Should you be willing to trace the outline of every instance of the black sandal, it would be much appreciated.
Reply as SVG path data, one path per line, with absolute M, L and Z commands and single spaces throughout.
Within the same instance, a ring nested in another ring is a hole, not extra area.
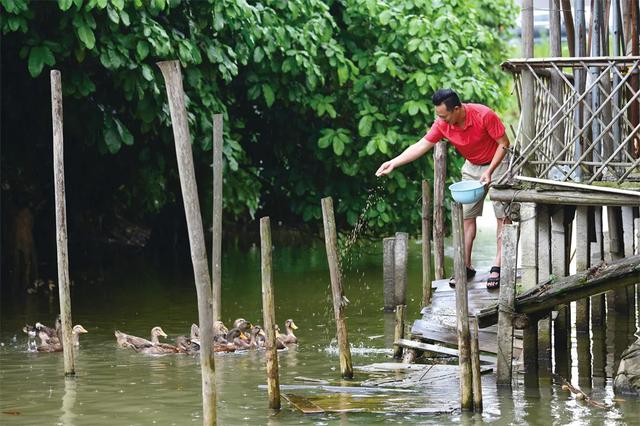
M 467 280 L 471 279 L 472 278 L 476 275 L 476 270 L 472 269 L 467 267 L 466 270 Z M 455 288 L 455 275 L 451 277 L 449 281 L 449 285 L 451 288 Z
M 492 266 L 489 272 L 490 274 L 492 273 L 496 273 L 499 275 L 496 277 L 488 277 L 486 283 L 486 288 L 490 290 L 499 288 L 500 284 L 500 274 L 501 270 L 499 266 Z

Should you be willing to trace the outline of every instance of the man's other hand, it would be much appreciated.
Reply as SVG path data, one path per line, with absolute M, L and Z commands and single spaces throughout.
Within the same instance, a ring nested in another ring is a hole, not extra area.
M 387 175 L 394 170 L 394 165 L 392 161 L 391 160 L 382 164 L 376 172 L 375 175 L 379 177 L 382 176 Z

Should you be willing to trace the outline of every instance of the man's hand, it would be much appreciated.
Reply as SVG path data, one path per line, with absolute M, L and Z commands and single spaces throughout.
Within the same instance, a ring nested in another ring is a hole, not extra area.
M 382 164 L 376 172 L 375 175 L 379 177 L 382 176 L 387 175 L 394 170 L 395 167 L 392 160 L 391 160 Z
M 488 185 L 491 183 L 492 173 L 488 170 L 487 170 L 481 175 L 480 180 L 480 182 L 485 184 Z

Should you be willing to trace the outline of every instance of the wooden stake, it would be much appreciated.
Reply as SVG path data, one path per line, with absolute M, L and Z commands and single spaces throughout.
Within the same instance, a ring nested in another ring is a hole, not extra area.
M 634 208 L 630 207 L 621 207 L 621 225 L 623 233 L 624 255 L 626 258 L 634 255 Z M 636 312 L 635 284 L 626 288 L 628 305 L 627 308 L 629 312 Z
M 468 308 L 467 281 L 466 273 L 464 237 L 462 205 L 453 201 L 451 205 L 454 257 L 454 269 L 456 281 L 456 296 L 457 328 L 459 352 L 460 382 L 461 410 L 473 410 L 472 372 L 471 365 L 470 331 L 469 329 Z
M 566 258 L 565 229 L 564 225 L 565 215 L 565 211 L 563 206 L 557 206 L 551 217 L 552 241 L 551 253 L 552 251 L 552 274 L 559 278 L 563 277 L 567 275 L 566 264 Z M 554 343 L 554 351 L 556 368 L 564 368 L 563 362 L 567 359 L 568 351 L 568 343 L 570 328 L 570 310 L 565 306 L 556 306 L 557 315 L 553 325 Z
M 61 317 L 64 364 L 64 372 L 65 376 L 75 375 L 74 349 L 72 331 L 71 303 L 69 285 L 68 249 L 64 169 L 63 117 L 63 110 L 61 80 L 61 74 L 59 70 L 50 71 L 53 136 L 53 153 L 55 200 L 56 235 L 58 281 L 59 300 Z
M 434 226 L 433 231 L 435 278 L 436 280 L 443 279 L 445 275 L 444 260 L 444 250 L 445 220 L 444 216 L 445 212 L 444 206 L 445 186 L 447 167 L 447 147 L 446 142 L 442 141 L 435 146 L 434 161 L 434 191 L 433 196 L 434 200 L 433 207 L 433 212 Z
M 343 378 L 353 378 L 353 370 L 347 330 L 344 314 L 344 308 L 348 302 L 343 293 L 341 272 L 337 244 L 337 236 L 332 197 L 326 197 L 321 200 L 323 215 L 323 219 L 326 249 L 330 272 L 334 311 L 337 331 L 337 336 L 339 351 L 341 374 Z
M 551 269 L 551 234 L 549 210 L 549 205 L 543 204 L 537 204 L 537 211 L 538 235 L 538 281 L 543 281 L 549 278 Z M 551 349 L 551 322 L 549 316 L 538 321 L 538 359 L 546 362 L 550 361 Z
M 396 305 L 395 316 L 395 323 L 394 338 L 394 342 L 398 342 L 400 340 L 404 338 L 404 321 L 405 305 Z M 394 359 L 402 359 L 403 350 L 402 346 L 398 345 L 394 345 Z
M 213 299 L 212 303 L 213 321 L 221 320 L 221 273 L 222 229 L 222 209 L 223 197 L 222 193 L 223 187 L 222 173 L 223 169 L 222 157 L 223 151 L 223 114 L 214 114 L 213 119 L 213 203 L 212 226 L 212 295 Z
M 275 308 L 273 286 L 272 259 L 272 246 L 270 222 L 269 217 L 263 217 L 260 221 L 261 249 L 262 303 L 263 301 L 263 315 L 264 327 L 266 334 L 266 354 L 265 352 L 267 375 L 267 386 L 269 402 L 269 408 L 279 410 L 281 406 L 280 401 L 279 370 L 276 343 L 275 322 Z
M 431 300 L 432 274 L 431 251 L 431 211 L 431 192 L 429 184 L 425 179 L 422 182 L 422 286 L 423 290 L 422 307 L 428 306 Z
M 497 385 L 511 385 L 512 380 L 513 336 L 513 311 L 515 307 L 517 258 L 518 233 L 519 224 L 506 224 L 503 229 L 502 242 L 502 266 L 501 270 L 498 321 Z
M 593 223 L 592 225 L 595 231 L 596 242 L 590 242 L 590 268 L 600 264 L 603 258 L 603 248 L 602 215 L 602 207 L 593 207 Z M 591 316 L 591 321 L 594 328 L 604 325 L 606 318 L 605 297 L 604 293 L 590 297 L 590 304 L 591 308 L 590 312 Z M 592 220 L 590 216 L 589 220 Z
M 478 323 L 475 317 L 472 321 L 473 325 L 473 331 L 471 337 L 471 361 L 473 381 L 473 390 L 474 412 L 482 412 L 483 410 L 482 385 L 481 378 L 480 355 L 478 337 L 479 339 L 478 328 Z
M 587 270 L 589 266 L 590 255 L 589 251 L 590 247 L 588 227 L 588 207 L 578 206 L 576 210 L 575 224 L 576 228 L 576 272 Z M 589 298 L 585 298 L 576 301 L 576 331 L 582 333 L 588 333 L 590 322 L 590 307 Z
M 408 275 L 407 269 L 408 255 L 408 234 L 403 232 L 398 232 L 395 234 L 394 253 L 394 271 L 395 293 L 395 305 L 406 304 L 406 294 Z
M 395 306 L 395 280 L 394 276 L 395 264 L 394 253 L 395 237 L 388 237 L 383 239 L 383 287 L 384 311 L 391 312 Z
M 187 117 L 184 101 L 184 93 L 180 66 L 178 60 L 157 62 L 165 81 L 172 123 L 180 180 L 187 223 L 198 303 L 198 311 L 201 343 L 200 358 L 202 381 L 203 411 L 203 426 L 216 425 L 215 368 L 212 347 L 213 341 L 212 288 L 209 274 L 204 235 L 199 203 Z

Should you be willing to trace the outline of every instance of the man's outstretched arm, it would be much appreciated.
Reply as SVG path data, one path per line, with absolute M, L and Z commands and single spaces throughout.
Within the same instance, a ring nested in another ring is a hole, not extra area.
M 381 176 L 386 175 L 393 171 L 397 167 L 411 162 L 417 159 L 433 148 L 435 144 L 428 141 L 424 137 L 417 142 L 413 144 L 406 149 L 399 155 L 392 159 L 382 164 L 376 172 L 376 176 Z

